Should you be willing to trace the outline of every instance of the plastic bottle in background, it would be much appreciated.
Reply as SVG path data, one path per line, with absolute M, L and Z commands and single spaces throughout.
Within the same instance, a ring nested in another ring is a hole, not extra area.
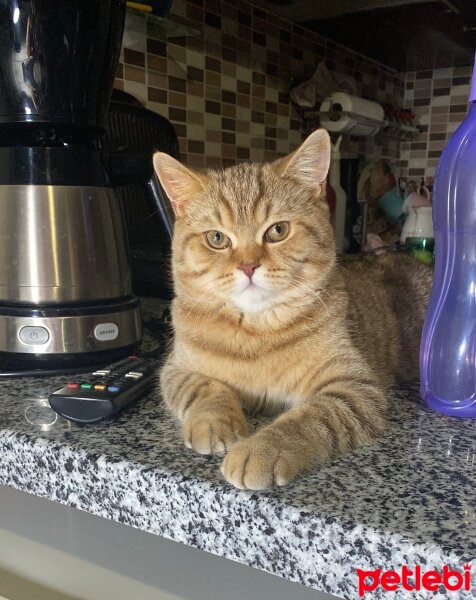
M 421 395 L 428 406 L 445 414 L 463 417 L 476 417 L 476 67 L 475 63 L 470 94 L 470 106 L 468 115 L 447 144 L 440 159 L 436 174 L 433 199 L 433 223 L 435 235 L 435 268 L 433 288 L 423 330 L 420 355 Z
M 335 214 L 334 227 L 336 242 L 336 248 L 338 253 L 342 253 L 345 245 L 345 222 L 346 214 L 347 196 L 340 182 L 341 178 L 340 167 L 340 148 L 342 137 L 340 135 L 335 144 L 331 144 L 331 160 L 329 176 L 329 181 L 330 185 L 334 191 L 336 200 L 335 209 Z

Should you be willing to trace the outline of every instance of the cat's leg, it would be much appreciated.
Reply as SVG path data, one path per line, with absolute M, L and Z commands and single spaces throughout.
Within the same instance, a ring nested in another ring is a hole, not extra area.
M 163 398 L 173 413 L 182 422 L 184 443 L 188 447 L 202 454 L 211 454 L 224 455 L 234 443 L 248 435 L 248 428 L 245 416 L 238 396 L 235 390 L 227 385 L 194 372 L 179 368 L 169 359 L 165 364 L 160 373 L 160 387 Z
M 301 472 L 323 462 L 333 455 L 343 454 L 380 436 L 385 428 L 387 404 L 383 391 L 376 386 L 366 366 L 362 365 L 363 376 L 357 376 L 355 367 L 352 374 L 343 366 L 339 373 L 338 359 L 335 366 L 317 374 L 315 387 L 306 399 L 249 438 L 237 443 L 226 456 L 222 464 L 221 470 L 225 478 L 237 488 L 255 490 L 284 485 L 292 480 Z

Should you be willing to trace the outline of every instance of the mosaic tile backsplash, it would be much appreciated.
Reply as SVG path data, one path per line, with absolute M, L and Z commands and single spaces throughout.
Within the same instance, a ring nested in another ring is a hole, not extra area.
M 309 78 L 320 61 L 324 59 L 329 70 L 352 77 L 356 84 L 357 94 L 374 101 L 410 109 L 417 115 L 422 134 L 413 142 L 401 142 L 382 133 L 372 138 L 345 137 L 342 146 L 342 157 L 387 158 L 395 162 L 402 175 L 432 182 L 441 150 L 466 113 L 471 67 L 443 69 L 399 74 L 389 68 L 263 10 L 245 1 L 238 3 L 227 0 L 174 0 L 169 19 L 180 24 L 186 21 L 202 31 L 202 35 L 169 39 L 166 43 L 147 35 L 145 19 L 138 19 L 134 35 L 126 34 L 115 85 L 138 98 L 149 108 L 170 119 L 178 134 L 182 159 L 191 166 L 204 167 L 227 166 L 241 160 L 271 160 L 294 150 L 309 132 L 309 123 L 290 101 L 289 92 L 294 85 Z
M 180 23 L 186 19 L 202 30 L 202 36 L 173 38 L 166 43 L 147 37 L 145 21 L 141 22 L 144 30 L 125 40 L 115 86 L 134 95 L 149 108 L 170 119 L 177 131 L 183 160 L 191 166 L 225 166 L 243 160 L 269 160 L 288 153 L 296 148 L 308 132 L 304 130 L 302 115 L 290 102 L 289 92 L 293 84 L 308 79 L 323 58 L 329 70 L 353 77 L 356 83 L 358 94 L 372 100 L 402 105 L 405 79 L 390 69 L 248 3 L 223 0 L 174 0 L 169 18 Z M 400 143 L 379 133 L 375 138 L 345 138 L 342 156 L 386 157 L 396 160 L 399 155 Z
M 417 114 L 422 131 L 418 139 L 410 143 L 402 143 L 399 163 L 402 173 L 419 181 L 423 177 L 425 182 L 432 184 L 438 160 L 442 150 L 467 113 L 470 82 L 472 67 L 467 67 L 440 69 L 430 71 L 410 72 L 406 73 L 404 103 L 406 108 L 410 108 Z

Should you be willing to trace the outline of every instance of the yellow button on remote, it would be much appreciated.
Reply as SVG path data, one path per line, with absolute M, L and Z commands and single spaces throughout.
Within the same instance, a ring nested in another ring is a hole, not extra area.
M 106 388 L 106 386 L 101 384 L 96 384 L 94 387 L 95 390 L 98 391 L 104 391 Z

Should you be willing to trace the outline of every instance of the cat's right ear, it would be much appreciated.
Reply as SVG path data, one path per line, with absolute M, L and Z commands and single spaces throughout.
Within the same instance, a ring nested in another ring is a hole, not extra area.
M 331 148 L 330 138 L 328 132 L 324 129 L 319 129 L 311 133 L 298 149 L 286 157 L 279 159 L 273 163 L 282 177 L 288 177 L 293 179 L 303 185 L 316 191 L 321 194 L 324 187 L 330 164 Z
M 156 152 L 153 157 L 153 165 L 160 182 L 172 205 L 174 212 L 177 217 L 181 217 L 185 212 L 188 204 L 199 192 L 203 190 L 206 176 L 190 170 L 168 154 L 161 152 Z

